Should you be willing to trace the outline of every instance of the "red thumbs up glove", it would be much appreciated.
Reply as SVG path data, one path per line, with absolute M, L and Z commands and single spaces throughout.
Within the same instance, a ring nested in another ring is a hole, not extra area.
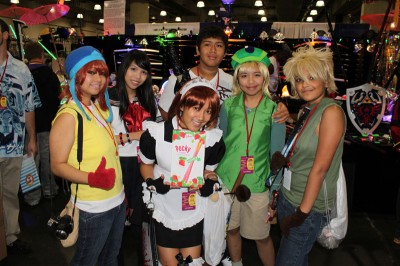
M 89 186 L 109 190 L 107 189 L 111 189 L 114 186 L 116 174 L 115 176 L 115 169 L 113 168 L 105 169 L 106 164 L 106 160 L 104 156 L 103 156 L 101 161 L 98 167 L 95 172 L 90 172 L 88 176 L 88 182 Z

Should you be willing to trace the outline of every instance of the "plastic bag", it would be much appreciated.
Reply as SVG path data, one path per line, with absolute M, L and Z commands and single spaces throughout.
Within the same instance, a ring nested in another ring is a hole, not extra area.
M 345 237 L 347 232 L 348 222 L 348 214 L 347 195 L 346 182 L 343 169 L 341 164 L 339 172 L 339 177 L 337 181 L 336 208 L 331 212 L 327 211 L 327 219 L 328 217 L 327 225 L 323 228 L 321 233 L 317 240 L 320 245 L 328 249 L 333 249 L 338 247 Z M 324 190 L 326 191 L 326 185 L 324 181 Z
M 224 195 L 223 191 L 218 191 L 213 194 L 207 198 L 207 204 L 205 209 L 204 228 L 203 233 L 204 257 L 206 262 L 210 265 L 218 265 L 220 262 L 224 254 L 226 246 L 226 225 L 227 219 L 231 204 L 230 199 Z M 218 198 L 215 202 L 216 195 L 218 195 Z

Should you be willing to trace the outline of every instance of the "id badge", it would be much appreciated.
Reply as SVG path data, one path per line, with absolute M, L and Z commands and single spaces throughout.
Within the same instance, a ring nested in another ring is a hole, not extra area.
M 5 96 L 1 96 L 0 99 L 0 109 L 3 110 L 7 108 L 7 97 Z
M 240 172 L 243 174 L 252 174 L 254 171 L 254 156 L 241 156 Z
M 197 209 L 196 208 L 196 192 L 183 192 L 182 195 L 182 211 L 191 210 Z
M 289 191 L 290 191 L 291 181 L 291 171 L 289 169 L 285 169 L 283 179 L 283 187 Z

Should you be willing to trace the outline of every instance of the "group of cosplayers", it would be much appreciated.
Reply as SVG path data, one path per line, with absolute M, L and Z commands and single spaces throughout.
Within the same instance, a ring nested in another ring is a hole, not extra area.
M 78 230 L 72 265 L 123 265 L 123 255 L 121 247 L 125 226 L 134 226 L 139 265 L 143 265 L 145 259 L 141 253 L 145 246 L 142 232 L 144 223 L 149 223 L 153 263 L 164 265 L 215 265 L 220 264 L 242 266 L 242 237 L 255 241 L 259 257 L 264 265 L 307 265 L 308 255 L 326 220 L 326 205 L 334 205 L 346 123 L 345 115 L 339 105 L 327 96 L 336 91 L 333 73 L 333 54 L 328 48 L 318 49 L 307 46 L 298 49 L 283 67 L 283 72 L 291 86 L 293 95 L 303 100 L 307 108 L 311 110 L 287 155 L 281 153 L 285 144 L 286 122 L 289 117 L 288 108 L 270 94 L 270 60 L 266 51 L 249 46 L 239 49 L 232 57 L 233 76 L 218 68 L 228 49 L 228 38 L 221 28 L 214 26 L 205 27 L 198 35 L 196 46 L 199 63 L 188 70 L 184 78 L 171 75 L 159 101 L 155 99 L 152 85 L 150 59 L 143 51 L 132 50 L 124 58 L 118 70 L 115 88 L 107 90 L 109 71 L 102 53 L 89 45 L 73 50 L 67 57 L 64 65 L 70 81 L 63 88 L 59 98 L 67 102 L 54 111 L 41 140 L 35 130 L 35 110 L 45 104 L 28 67 L 11 56 L 7 49 L 10 38 L 8 26 L 0 20 L 1 32 L 0 55 L 1 89 L 1 115 L 0 173 L 7 248 L 9 252 L 29 253 L 29 246 L 17 238 L 19 206 L 18 199 L 19 175 L 24 148 L 31 156 L 38 152 L 37 144 L 49 143 L 49 150 L 41 156 L 50 155 L 51 172 L 45 174 L 49 181 L 42 189 L 44 196 L 53 197 L 57 190 L 53 174 L 71 182 L 70 202 L 79 215 L 71 226 Z M 208 260 L 209 250 L 203 242 L 211 202 L 223 202 L 217 198 L 223 196 L 229 206 L 217 231 L 226 232 L 226 243 L 220 246 L 218 262 Z M 283 235 L 276 253 L 270 234 L 270 221 L 276 215 Z M 265 185 L 268 178 L 285 167 L 283 177 L 275 179 L 276 193 Z M 183 180 L 177 176 L 179 165 L 184 167 Z M 162 116 L 164 121 L 157 123 L 157 116 Z M 40 66 L 29 66 L 32 72 Z M 25 146 L 25 129 L 28 134 Z M 323 183 L 328 190 L 324 194 Z

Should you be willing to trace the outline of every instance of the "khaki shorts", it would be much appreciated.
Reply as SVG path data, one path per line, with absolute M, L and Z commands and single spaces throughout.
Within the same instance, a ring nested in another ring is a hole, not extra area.
M 270 223 L 266 223 L 266 218 L 268 214 L 269 204 L 269 196 L 268 191 L 260 193 L 252 193 L 250 199 L 245 202 L 240 202 L 235 198 L 231 211 L 231 215 L 228 230 L 232 230 L 240 227 L 240 235 L 248 239 L 255 240 L 259 240 L 267 238 L 269 235 L 270 227 Z

